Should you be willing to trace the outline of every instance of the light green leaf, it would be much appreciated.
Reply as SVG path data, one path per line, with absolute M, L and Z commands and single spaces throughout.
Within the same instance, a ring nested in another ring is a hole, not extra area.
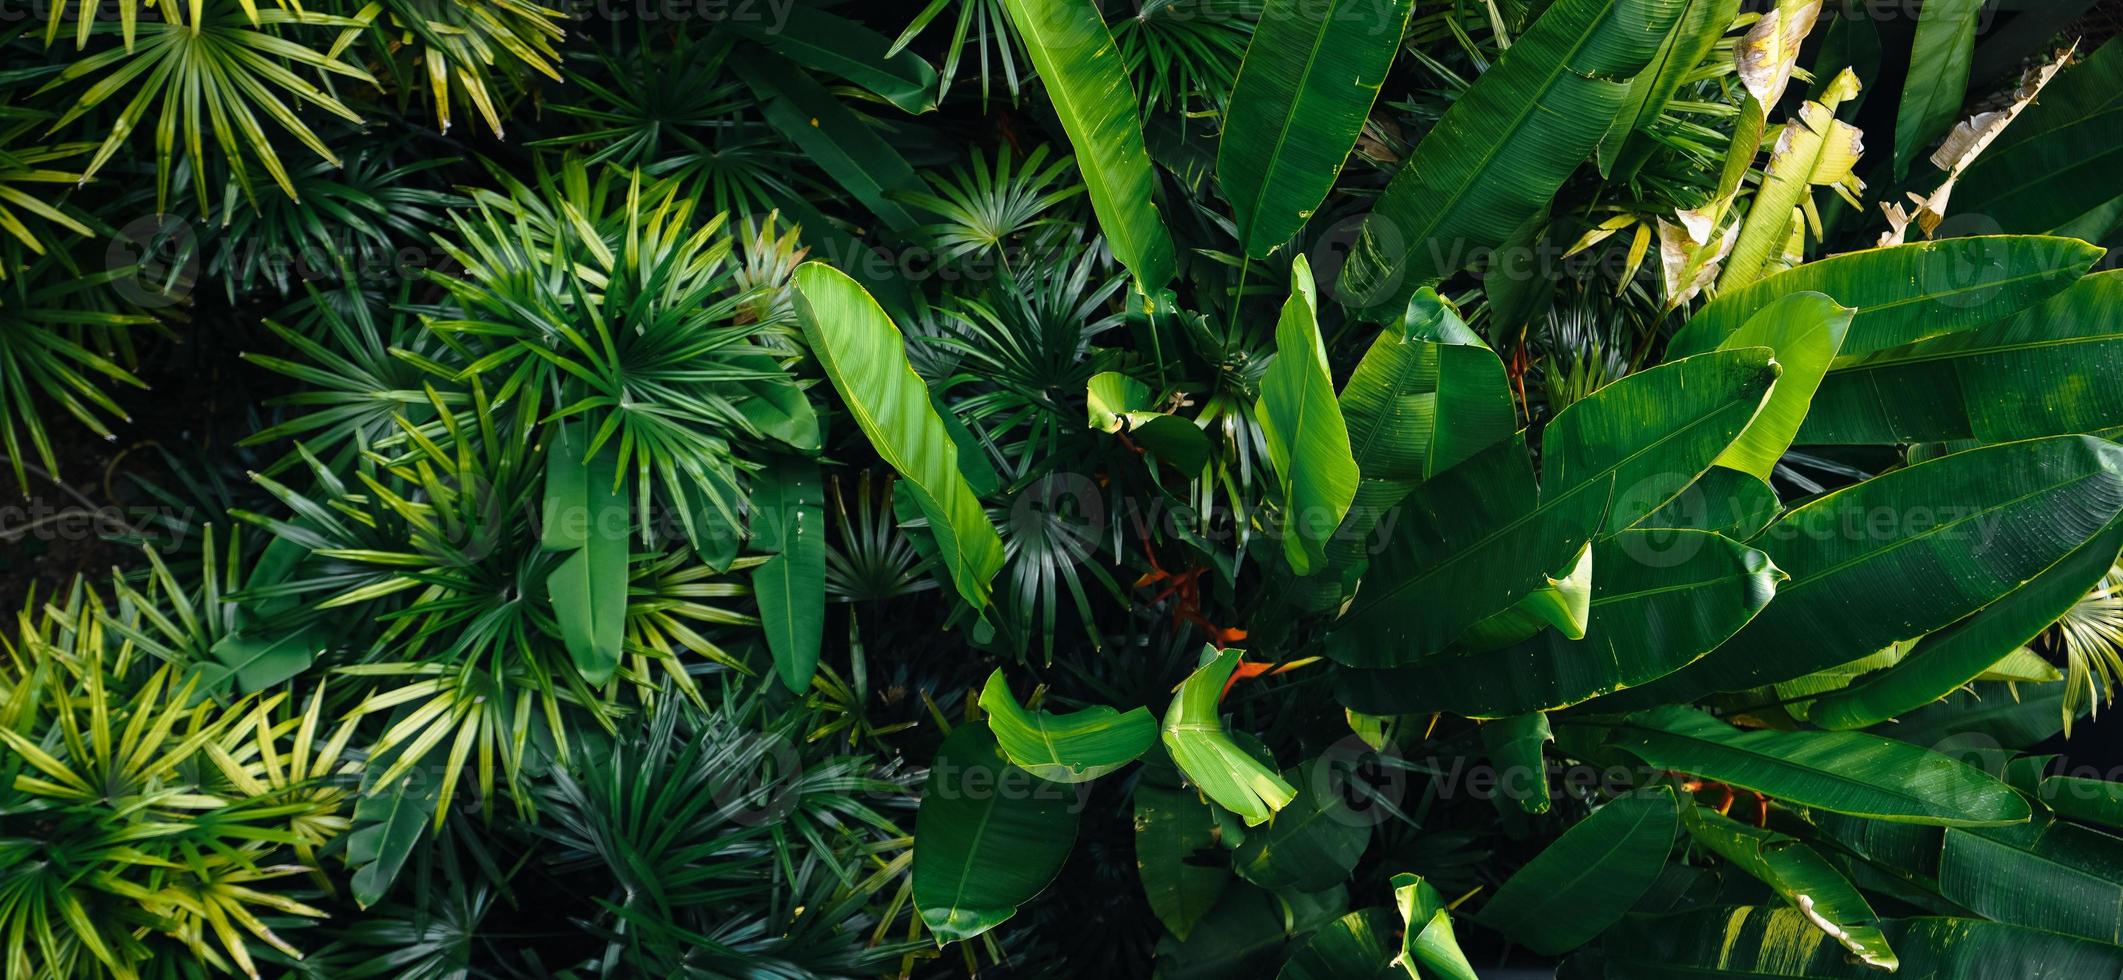
M 1351 453 L 1349 434 L 1336 399 L 1324 345 L 1317 326 L 1314 286 L 1306 258 L 1293 256 L 1291 294 L 1284 304 L 1276 331 L 1277 354 L 1261 380 L 1256 415 L 1281 492 L 1283 551 L 1295 574 L 1308 575 L 1325 561 L 1325 542 L 1342 523 L 1356 492 L 1359 471 Z
M 1763 346 L 1772 350 L 1781 372 L 1770 396 L 1755 419 L 1717 459 L 1716 464 L 1768 481 L 1777 463 L 1800 430 L 1821 382 L 1844 343 L 1853 312 L 1820 293 L 1802 292 L 1783 295 L 1762 308 L 1718 345 L 1721 351 Z M 1688 355 L 1691 351 L 1669 348 L 1668 358 Z
M 1147 709 L 1139 707 L 1122 713 L 1108 706 L 1094 706 L 1066 715 L 1024 709 L 1011 694 L 1000 668 L 990 675 L 979 699 L 979 706 L 989 714 L 988 723 L 1004 753 L 1012 763 L 1044 779 L 1065 783 L 1088 782 L 1138 759 L 1155 742 L 1157 725 Z
M 1184 681 L 1165 712 L 1160 735 L 1176 766 L 1208 798 L 1241 817 L 1249 828 L 1265 822 L 1294 798 L 1297 791 L 1272 770 L 1239 747 L 1226 732 L 1220 716 L 1219 703 L 1224 684 L 1236 669 L 1241 654 L 1236 649 L 1219 652 L 1205 648 L 1203 664 Z
M 1477 975 L 1459 947 L 1453 930 L 1449 911 L 1441 894 L 1418 874 L 1400 873 L 1391 878 L 1396 906 L 1403 921 L 1403 945 L 1401 965 L 1413 976 L 1435 974 L 1444 980 L 1478 980 Z
M 1858 889 L 1821 855 L 1803 843 L 1784 834 L 1745 825 L 1707 809 L 1691 805 L 1682 811 L 1682 824 L 1695 841 L 1761 881 L 1862 962 L 1889 973 L 1898 968 L 1897 956 L 1876 924 L 1878 917 Z
M 1207 435 L 1194 423 L 1179 416 L 1152 410 L 1154 400 L 1148 386 L 1119 372 L 1108 371 L 1095 374 L 1087 384 L 1088 423 L 1090 428 L 1109 433 L 1124 433 L 1145 449 L 1170 463 L 1184 473 L 1196 474 L 1207 462 L 1212 449 Z

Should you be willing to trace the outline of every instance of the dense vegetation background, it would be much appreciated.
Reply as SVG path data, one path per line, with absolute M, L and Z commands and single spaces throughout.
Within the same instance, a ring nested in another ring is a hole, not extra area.
M 44 1 L 0 16 L 0 355 L 0 600 L 16 612 L 0 654 L 0 947 L 13 977 L 1473 976 L 2123 976 L 2123 789 L 2092 723 L 2123 667 L 2123 279 L 2106 247 L 2123 231 L 2123 10 L 2085 0 L 933 0 L 925 5 L 762 0 Z

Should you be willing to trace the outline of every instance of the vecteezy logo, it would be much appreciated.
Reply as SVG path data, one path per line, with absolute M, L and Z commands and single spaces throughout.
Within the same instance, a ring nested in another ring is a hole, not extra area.
M 114 276 L 110 284 L 127 303 L 143 309 L 159 309 L 180 304 L 187 299 L 195 283 L 199 269 L 197 234 L 191 223 L 173 214 L 160 213 L 136 218 L 117 229 L 105 249 L 105 269 Z

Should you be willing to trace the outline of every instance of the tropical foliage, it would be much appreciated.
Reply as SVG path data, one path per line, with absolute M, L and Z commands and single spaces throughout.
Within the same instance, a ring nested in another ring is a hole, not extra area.
M 2107 248 L 2123 242 L 2123 52 L 2094 3 L 1821 4 L 1820 0 L 1053 0 L 567 5 L 531 0 L 116 3 L 47 4 L 0 36 L 0 446 L 19 504 L 0 511 L 0 935 L 5 977 L 1471 977 L 1499 966 L 1567 977 L 2123 977 L 2123 786 L 2100 734 L 2123 669 L 2123 283 Z

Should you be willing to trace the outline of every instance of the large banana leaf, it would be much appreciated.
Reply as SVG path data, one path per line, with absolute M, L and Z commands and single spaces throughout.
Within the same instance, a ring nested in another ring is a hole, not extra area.
M 1457 942 L 1448 908 L 1441 894 L 1420 876 L 1402 872 L 1391 877 L 1396 907 L 1403 921 L 1401 967 L 1411 976 L 1435 976 L 1448 980 L 1479 980 Z
M 2023 585 L 1951 627 L 1922 639 L 1899 663 L 1816 700 L 1808 707 L 1807 720 L 1820 727 L 1833 730 L 1857 729 L 1883 723 L 1948 695 L 2027 643 L 2059 619 L 2106 575 L 2123 547 L 2123 525 L 2116 525 Z
M 1155 175 L 1147 152 L 1136 99 L 1113 39 L 1094 0 L 1001 0 L 1038 73 L 1071 144 L 1099 226 L 1114 255 L 1133 275 L 1145 294 L 1153 294 L 1171 279 L 1175 270 L 1174 246 L 1154 201 Z
M 1813 980 L 1878 980 L 1885 974 L 1852 958 L 1847 950 L 1813 925 L 1803 912 L 1791 908 L 1737 907 L 1695 911 L 1675 916 L 1631 918 L 1604 945 L 1608 976 L 1636 980 L 1703 980 L 1719 977 L 1748 978 L 1786 977 Z M 2123 976 L 2123 948 L 1978 919 L 1941 917 L 1886 920 L 1880 927 L 1888 942 L 1902 954 L 1897 977 L 2041 980 L 2045 978 L 2112 978 Z
M 1351 607 L 1328 634 L 1327 653 L 1346 666 L 1397 667 L 1441 650 L 1481 620 L 1506 609 L 1568 567 L 1601 524 L 1614 480 L 1611 473 L 1587 479 L 1559 492 L 1543 493 L 1537 488 L 1522 438 L 1512 438 L 1492 446 L 1419 486 L 1400 505 L 1399 519 L 1381 553 L 1374 557 Z
M 2112 38 L 2089 57 L 2061 73 L 2042 92 L 2038 101 L 2022 113 L 1983 153 L 1957 183 L 1952 202 L 1958 212 L 1980 215 L 2011 232 L 2070 233 L 2098 241 L 2123 218 L 2113 175 L 2123 163 L 2123 140 L 2116 139 L 2117 127 L 2123 124 L 2123 44 Z
M 927 387 L 907 361 L 903 338 L 897 326 L 858 283 L 831 267 L 815 261 L 800 265 L 794 275 L 796 306 L 808 344 L 858 425 L 882 458 L 905 478 L 904 486 L 925 513 L 943 565 L 962 598 L 977 609 L 987 605 L 991 581 L 1004 560 L 1001 540 L 957 465 L 959 450 L 930 401 Z
M 1898 181 L 1909 172 L 1911 162 L 1921 156 L 1930 143 L 1946 132 L 1958 118 L 1967 89 L 1978 24 L 1986 0 L 1927 0 L 1921 7 L 1895 127 L 1894 173 Z
M 1498 778 L 1498 790 L 1528 814 L 1546 813 L 1551 807 L 1545 751 L 1545 746 L 1553 740 L 1553 732 L 1546 715 L 1536 711 L 1492 720 L 1481 725 L 1479 731 L 1484 749 Z
M 1659 144 L 1644 131 L 1652 125 L 1690 74 L 1703 64 L 1721 36 L 1730 28 L 1739 12 L 1740 0 L 1688 0 L 1645 68 L 1633 78 L 1614 127 L 1600 142 L 1596 160 L 1601 174 L 1622 182 L 1633 175 Z
M 1037 895 L 1060 872 L 1076 837 L 1080 802 L 1077 789 L 1047 782 L 1009 764 L 986 726 L 964 723 L 945 740 L 931 764 L 917 814 L 912 863 L 912 895 L 921 918 L 939 945 L 971 939 L 1009 920 L 1021 904 Z
M 1962 762 L 1908 743 L 1856 732 L 1744 731 L 1690 707 L 1673 705 L 1632 715 L 1611 728 L 1609 742 L 1653 767 L 1694 775 L 1763 794 L 1789 804 L 1890 821 L 1933 825 L 1976 826 L 2024 822 L 2032 813 L 2026 801 L 2008 785 Z
M 1149 749 L 1156 739 L 1156 723 L 1146 708 L 1137 707 L 1125 713 L 1101 705 L 1064 715 L 1023 708 L 1011 693 L 1000 667 L 989 678 L 979 699 L 979 706 L 989 714 L 989 725 L 1006 757 L 1016 765 L 1044 779 L 1065 783 L 1087 782 L 1130 763 Z
M 1783 575 L 1762 552 L 1709 532 L 1690 530 L 1631 530 L 1596 542 L 1591 617 L 1584 639 L 1574 641 L 1551 629 L 1506 650 L 1441 655 L 1393 670 L 1343 670 L 1337 678 L 1338 699 L 1353 709 L 1375 715 L 1449 711 L 1478 719 L 1557 709 L 1656 679 L 1682 667 L 1722 643 L 1772 601 Z
M 1671 787 L 1660 786 L 1627 794 L 1603 806 L 1572 827 L 1506 881 L 1482 909 L 1476 920 L 1538 954 L 1556 955 L 1584 944 L 1619 920 L 1656 880 L 1671 850 L 1677 827 L 1676 797 Z
M 588 453 L 590 435 L 586 424 L 557 423 L 552 444 L 548 448 L 541 542 L 545 550 L 571 552 L 547 577 L 545 585 L 563 643 L 582 678 L 594 687 L 604 684 L 618 669 L 625 632 L 632 509 L 618 470 L 617 442 L 609 439 L 593 456 Z
M 1653 684 L 1617 695 L 1615 705 L 1644 706 L 1786 681 L 1845 663 L 1949 625 L 1998 599 L 2078 549 L 2123 512 L 2123 446 L 2091 437 L 2061 436 L 1975 449 L 1938 458 L 1839 490 L 1791 511 L 1752 541 L 1789 575 L 1772 604 L 1735 637 L 1697 662 Z
M 1351 809 L 1342 796 L 1342 778 L 1326 759 L 1314 759 L 1287 774 L 1297 791 L 1290 804 L 1277 811 L 1265 826 L 1249 831 L 1232 856 L 1233 868 L 1242 878 L 1271 891 L 1318 892 L 1341 883 L 1355 866 L 1371 838 L 1370 820 Z
M 1382 907 L 1351 912 L 1317 930 L 1304 946 L 1285 963 L 1277 975 L 1277 980 L 1378 980 L 1394 976 L 1392 964 L 1402 952 L 1393 939 L 1399 928 L 1391 911 Z
M 1604 525 L 1608 532 L 1629 527 L 1667 502 L 1702 475 L 1752 422 L 1778 382 L 1779 370 L 1766 347 L 1716 351 L 1676 360 L 1622 378 L 1569 405 L 1550 422 L 1543 435 L 1543 496 L 1564 494 L 1589 483 L 1611 482 L 1615 491 Z
M 1690 805 L 1682 813 L 1682 824 L 1697 843 L 1726 859 L 1773 890 L 1868 966 L 1891 972 L 1898 967 L 1897 956 L 1875 923 L 1878 917 L 1857 887 L 1814 849 L 1787 835 L 1739 823 L 1712 810 Z
M 2123 428 L 2123 325 L 2114 312 L 2123 306 L 2123 269 L 2082 277 L 2069 288 L 1997 324 L 1870 354 L 1828 374 L 1797 439 L 1827 445 L 1974 439 L 1988 443 L 2040 436 Z
M 822 489 L 816 460 L 784 455 L 776 457 L 754 484 L 752 547 L 772 557 L 752 570 L 752 583 L 760 610 L 761 625 L 781 681 L 792 693 L 808 692 L 819 657 L 824 625 L 825 524 Z
M 1353 457 L 1365 479 L 1403 481 L 1411 485 L 1426 480 L 1510 436 L 1518 425 L 1503 363 L 1464 323 L 1454 306 L 1426 287 L 1413 296 L 1403 317 L 1376 336 L 1340 394 L 1340 407 L 1347 426 Z
M 1782 504 L 1774 489 L 1763 479 L 1720 466 L 1715 466 L 1672 500 L 1637 523 L 1639 528 L 1689 529 L 1714 531 L 1739 541 L 1750 541 L 1780 514 Z
M 776 55 L 749 51 L 728 60 L 732 71 L 751 89 L 768 124 L 804 151 L 804 155 L 892 230 L 906 232 L 922 223 L 921 213 L 901 202 L 906 193 L 925 193 L 929 188 L 902 156 L 871 129 L 868 124 L 803 69 Z
M 1218 147 L 1217 174 L 1224 196 L 1231 202 L 1238 241 L 1248 256 L 1262 259 L 1301 228 L 1325 198 L 1357 138 L 1400 43 L 1414 0 L 1267 0 L 1236 79 Z
M 1133 790 L 1135 859 L 1139 879 L 1152 911 L 1171 934 L 1184 941 L 1198 922 L 1213 908 L 1232 876 L 1218 838 L 1216 822 L 1209 805 L 1193 792 L 1141 783 Z
M 1473 261 L 1479 251 L 1496 247 L 1548 203 L 1565 179 L 1585 161 L 1614 123 L 1630 92 L 1627 80 L 1644 68 L 1683 8 L 1683 0 L 1557 0 L 1450 107 L 1420 143 L 1380 197 L 1344 265 L 1339 291 L 1383 320 L 1420 286 L 1433 284 Z
M 1757 312 L 1782 296 L 1805 291 L 1821 292 L 1843 306 L 1855 309 L 1841 354 L 1848 358 L 1998 321 L 2070 286 L 2103 252 L 2078 240 L 2035 236 L 1996 236 L 1947 239 L 1853 252 L 1809 262 L 1719 295 L 1678 330 L 1672 342 L 1684 350 L 1714 349 Z
M 2045 816 L 2030 825 L 1974 830 L 1948 829 L 1939 858 L 1938 883 L 1940 894 L 1976 913 L 1998 921 L 2114 944 L 2123 943 L 2123 838 Z
M 1351 454 L 1349 434 L 1334 392 L 1330 369 L 1317 323 L 1314 284 L 1305 256 L 1294 256 L 1290 296 L 1284 304 L 1276 330 L 1277 353 L 1261 381 L 1256 415 L 1281 492 L 1283 551 L 1295 574 L 1308 575 L 1325 561 L 1325 543 L 1341 524 L 1357 491 L 1358 467 Z
M 1277 774 L 1232 741 L 1221 720 L 1219 702 L 1224 686 L 1238 666 L 1240 655 L 1238 650 L 1206 651 L 1203 664 L 1183 682 L 1169 705 L 1161 726 L 1161 738 L 1175 765 L 1207 797 L 1243 819 L 1248 827 L 1264 823 L 1291 801 L 1297 792 Z
M 1779 459 L 1792 443 L 1807 417 L 1815 394 L 1846 338 L 1853 311 L 1819 293 L 1801 292 L 1783 296 L 1764 307 L 1718 346 L 1724 350 L 1752 347 L 1770 347 L 1782 371 L 1767 402 L 1745 431 L 1716 459 L 1717 464 L 1768 481 Z M 1667 357 L 1683 356 L 1693 352 L 1669 350 Z

